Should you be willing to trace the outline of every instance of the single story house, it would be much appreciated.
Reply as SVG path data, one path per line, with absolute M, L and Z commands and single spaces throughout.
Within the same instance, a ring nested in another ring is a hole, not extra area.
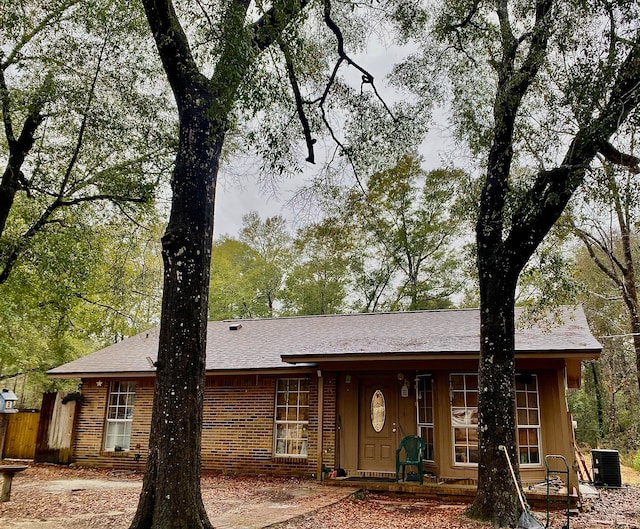
M 332 315 L 210 322 L 208 328 L 207 363 L 202 442 L 203 470 L 319 476 L 326 468 L 343 468 L 347 476 L 388 477 L 395 476 L 395 451 L 404 435 L 418 434 L 426 441 L 425 470 L 432 480 L 473 484 L 477 474 L 477 411 L 480 314 L 478 309 Z M 129 338 L 48 372 L 52 378 L 81 378 L 81 400 L 75 426 L 73 460 L 82 465 L 134 468 L 144 464 L 150 428 L 158 328 Z M 582 361 L 597 358 L 602 348 L 590 332 L 582 308 L 562 308 L 560 317 L 534 326 L 518 325 L 516 340 L 516 392 L 519 462 L 524 483 L 545 479 L 544 457 L 549 453 L 565 456 L 570 466 L 574 459 L 572 423 L 566 400 L 566 389 L 579 387 Z

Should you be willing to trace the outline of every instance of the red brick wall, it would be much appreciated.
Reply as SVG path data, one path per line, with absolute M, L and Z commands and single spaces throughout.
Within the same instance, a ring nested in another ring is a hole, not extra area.
M 317 472 L 318 451 L 317 380 L 314 375 L 311 379 L 308 437 L 308 458 L 281 458 L 273 456 L 274 411 L 276 375 L 260 375 L 207 377 L 205 388 L 204 417 L 202 435 L 202 470 L 215 470 L 243 473 L 301 475 L 311 475 Z M 82 388 L 83 402 L 79 409 L 74 448 L 74 458 L 77 464 L 121 468 L 144 468 L 153 396 L 153 378 L 137 380 L 130 450 L 116 453 L 102 451 L 106 404 L 110 380 L 98 379 L 84 379 Z M 336 391 L 335 375 L 324 374 L 324 396 L 323 461 L 325 466 L 332 467 L 334 462 Z M 140 461 L 134 459 L 139 453 Z

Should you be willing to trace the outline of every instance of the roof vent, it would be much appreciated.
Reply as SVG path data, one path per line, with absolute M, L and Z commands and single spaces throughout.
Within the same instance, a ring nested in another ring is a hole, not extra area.
M 240 329 L 242 328 L 242 324 L 240 323 L 233 323 L 229 324 L 229 330 L 235 331 Z

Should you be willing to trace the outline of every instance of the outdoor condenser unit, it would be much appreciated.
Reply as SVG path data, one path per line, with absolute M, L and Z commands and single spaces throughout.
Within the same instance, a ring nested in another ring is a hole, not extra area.
M 615 450 L 594 449 L 591 453 L 592 457 L 593 481 L 595 486 L 606 487 L 622 487 L 619 455 L 619 451 Z

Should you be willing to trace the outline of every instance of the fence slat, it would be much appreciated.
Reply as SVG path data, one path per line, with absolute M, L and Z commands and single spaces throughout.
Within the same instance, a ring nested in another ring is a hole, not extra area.
M 17 413 L 9 415 L 4 450 L 4 458 L 31 459 L 34 457 L 40 413 L 36 411 L 20 411 Z

